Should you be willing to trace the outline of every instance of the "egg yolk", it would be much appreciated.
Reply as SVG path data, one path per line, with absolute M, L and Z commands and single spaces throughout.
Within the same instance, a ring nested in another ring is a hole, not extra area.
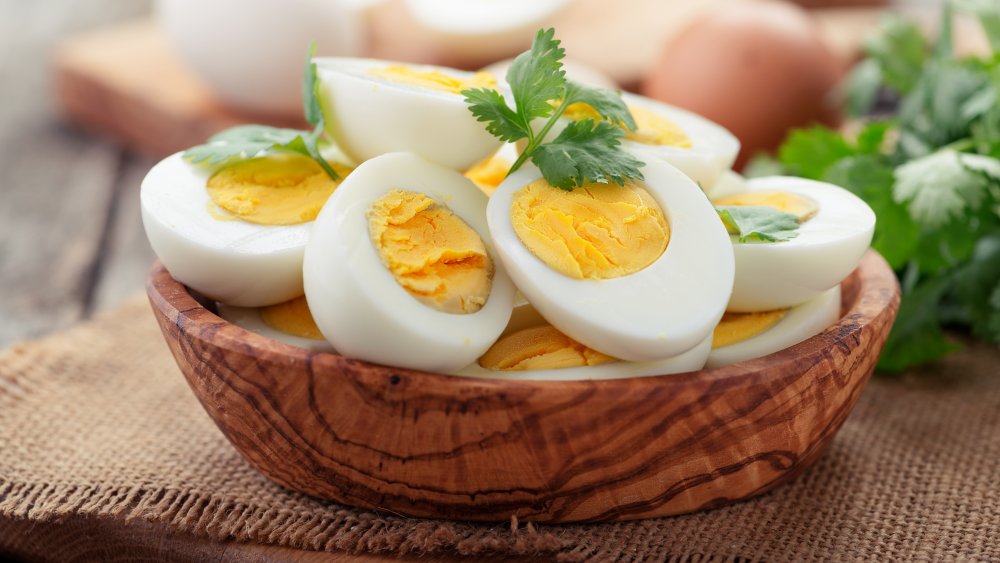
M 316 340 L 325 340 L 323 336 L 315 322 L 309 309 L 304 296 L 289 301 L 261 308 L 260 315 L 263 322 L 272 328 L 281 332 L 295 336 Z
M 501 338 L 479 359 L 479 366 L 492 370 L 512 371 L 567 368 L 585 366 L 594 366 L 617 361 L 617 359 L 589 348 L 573 340 L 550 325 L 522 329 Z
M 769 207 L 777 210 L 796 215 L 799 223 L 804 223 L 816 215 L 819 209 L 818 204 L 811 199 L 793 193 L 778 191 L 761 191 L 759 192 L 744 192 L 715 199 L 713 203 L 719 206 L 758 206 Z
M 721 320 L 714 330 L 712 348 L 714 349 L 726 346 L 752 338 L 770 329 L 786 315 L 789 309 L 778 309 L 769 311 L 749 313 L 742 313 L 726 312 Z
M 368 211 L 369 233 L 382 261 L 403 288 L 422 303 L 443 312 L 460 314 L 477 312 L 486 303 L 491 288 L 494 265 L 479 234 L 450 210 L 423 194 L 396 189 L 391 191 L 373 203 Z
M 389 82 L 449 93 L 460 94 L 462 90 L 473 88 L 479 88 L 496 89 L 497 80 L 490 74 L 485 72 L 478 72 L 468 78 L 461 78 L 436 70 L 428 71 L 420 70 L 404 65 L 390 65 L 385 67 L 368 69 L 369 75 Z
M 670 231 L 662 210 L 646 190 L 635 184 L 618 185 L 592 184 L 568 192 L 553 188 L 542 178 L 514 193 L 510 214 L 513 230 L 528 250 L 554 270 L 575 279 L 608 279 L 633 274 L 655 262 L 667 247 Z
M 498 155 L 494 155 L 474 165 L 466 171 L 464 175 L 470 180 L 484 193 L 488 196 L 492 196 L 493 193 L 499 185 L 505 178 L 512 164 L 509 160 Z
M 209 177 L 206 187 L 211 200 L 217 207 L 242 220 L 260 225 L 289 225 L 313 221 L 339 183 L 330 178 L 315 161 L 308 157 L 294 154 L 261 157 L 239 161 L 224 167 Z M 350 173 L 351 169 L 343 165 L 331 162 L 331 166 L 342 177 Z
M 625 139 L 644 144 L 651 145 L 671 146 L 689 149 L 692 145 L 692 141 L 678 125 L 656 112 L 640 106 L 628 106 L 630 111 L 636 123 L 636 130 L 632 131 L 626 130 Z M 574 120 L 588 119 L 599 120 L 600 116 L 590 105 L 582 103 L 574 103 L 567 107 L 563 115 Z

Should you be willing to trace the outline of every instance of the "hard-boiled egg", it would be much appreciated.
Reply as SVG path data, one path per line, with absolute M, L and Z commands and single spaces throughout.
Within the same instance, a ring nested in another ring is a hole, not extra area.
M 320 83 L 321 105 L 326 116 L 327 132 L 347 155 L 359 162 L 390 152 L 407 151 L 455 170 L 465 170 L 496 151 L 501 145 L 469 111 L 460 92 L 468 88 L 496 88 L 496 80 L 486 73 L 472 73 L 449 68 L 367 59 L 337 58 L 315 58 Z
M 283 302 L 302 294 L 302 258 L 311 222 L 337 185 L 312 159 L 292 154 L 274 154 L 213 168 L 190 165 L 178 152 L 154 166 L 142 182 L 140 199 L 144 227 L 153 250 L 174 278 L 209 298 L 237 306 L 255 307 Z M 334 164 L 343 177 L 350 168 Z
M 294 346 L 321 351 L 334 352 L 334 348 L 325 339 L 313 320 L 304 297 L 300 297 L 293 300 L 262 308 L 237 307 L 221 303 L 217 303 L 217 310 L 220 317 L 249 331 Z
M 793 308 L 753 313 L 727 313 L 716 328 L 713 348 L 708 358 L 707 367 L 713 368 L 764 356 L 790 347 L 819 333 L 836 322 L 840 315 L 841 291 L 839 285 Z
M 791 307 L 809 300 L 839 284 L 857 265 L 871 242 L 876 216 L 866 203 L 848 191 L 830 184 L 792 177 L 763 177 L 747 181 L 746 190 L 712 200 L 718 206 L 767 206 L 799 215 L 800 227 L 796 238 L 781 242 L 740 242 L 732 236 L 736 263 L 736 276 L 732 295 L 727 310 L 735 312 L 755 312 Z
M 448 373 L 473 362 L 499 337 L 511 314 L 515 289 L 496 256 L 485 217 L 486 197 L 467 179 L 459 173 L 409 153 L 388 153 L 361 164 L 341 185 L 317 218 L 304 257 L 305 294 L 317 325 L 329 341 L 345 356 L 388 365 Z
M 677 356 L 665 359 L 643 362 L 624 362 L 587 347 L 571 339 L 550 325 L 544 324 L 524 329 L 502 336 L 476 363 L 454 372 L 458 375 L 511 380 L 563 380 L 613 379 L 678 373 L 697 370 L 703 367 L 711 349 L 711 336 L 705 339 L 693 348 Z
M 651 159 L 642 170 L 646 179 L 625 185 L 593 184 L 566 192 L 549 186 L 534 167 L 525 167 L 506 179 L 489 200 L 487 216 L 499 256 L 516 285 L 546 320 L 574 340 L 610 356 L 631 361 L 657 360 L 677 356 L 695 347 L 709 335 L 723 313 L 732 287 L 734 269 L 729 238 L 708 199 L 688 177 L 665 161 Z
M 487 197 L 491 195 L 505 178 L 509 170 L 518 157 L 518 152 L 515 143 L 505 143 L 497 152 L 466 170 L 464 175 L 472 181 Z

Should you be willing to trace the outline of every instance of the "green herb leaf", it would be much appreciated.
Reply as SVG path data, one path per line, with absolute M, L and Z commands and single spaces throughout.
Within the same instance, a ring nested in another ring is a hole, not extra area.
M 606 183 L 611 182 L 622 185 L 630 178 L 643 178 L 639 168 L 644 164 L 630 154 L 619 150 L 620 140 L 623 136 L 623 130 L 609 122 L 584 119 L 570 123 L 553 141 L 539 145 L 534 152 L 533 160 L 548 183 L 555 187 L 566 190 L 591 182 Z
M 755 241 L 760 242 L 778 242 L 790 240 L 798 235 L 799 224 L 796 215 L 780 211 L 773 208 L 762 206 L 717 206 L 716 210 L 725 225 L 728 233 L 738 236 L 739 242 Z
M 481 122 L 485 122 L 487 131 L 505 142 L 512 142 L 529 137 L 531 133 L 530 126 L 520 114 L 508 107 L 502 95 L 497 90 L 489 89 L 471 89 L 461 92 L 465 97 L 465 101 L 473 115 Z
M 778 154 L 779 159 L 791 174 L 813 179 L 821 179 L 828 168 L 842 158 L 850 156 L 855 152 L 839 133 L 821 126 L 816 126 L 811 128 L 796 130 L 791 133 L 788 138 L 780 148 Z
M 971 259 L 956 276 L 956 293 L 975 334 L 985 339 L 1000 342 L 1000 233 L 979 239 Z
M 920 223 L 929 227 L 939 227 L 953 218 L 960 218 L 967 209 L 972 210 L 978 209 L 986 197 L 991 175 L 1000 179 L 1000 162 L 989 157 L 959 153 L 948 149 L 943 149 L 931 155 L 911 161 L 899 167 L 895 173 L 894 197 L 897 202 L 906 203 L 912 217 Z
M 881 23 L 880 33 L 867 39 L 864 46 L 868 55 L 878 66 L 885 84 L 900 94 L 906 94 L 912 90 L 921 75 L 923 65 L 928 57 L 928 50 L 920 30 L 916 24 L 896 14 L 888 14 Z
M 566 90 L 563 100 L 568 104 L 577 103 L 585 103 L 591 107 L 604 119 L 618 126 L 631 130 L 636 130 L 636 124 L 634 119 L 619 92 L 606 89 L 587 86 L 567 79 Z
M 565 55 L 565 50 L 559 46 L 561 41 L 554 39 L 555 28 L 537 31 L 531 49 L 515 58 L 508 70 L 506 77 L 512 91 L 517 110 L 527 124 L 532 118 L 548 117 L 554 111 L 550 101 L 562 98 L 565 87 L 565 74 L 561 62 Z
M 878 62 L 873 59 L 866 59 L 854 67 L 849 73 L 846 82 L 844 92 L 846 110 L 849 115 L 855 117 L 866 115 L 875 106 L 880 88 L 883 82 L 882 72 Z
M 254 158 L 271 149 L 281 149 L 308 155 L 304 136 L 309 134 L 300 130 L 277 128 L 259 125 L 242 125 L 225 130 L 211 137 L 207 143 L 191 148 L 184 152 L 184 158 L 195 164 L 206 162 L 213 165 L 220 164 L 230 160 Z
M 911 291 L 904 294 L 895 323 L 886 343 L 879 361 L 878 368 L 883 371 L 898 372 L 910 366 L 941 358 L 960 347 L 946 338 L 942 331 L 938 314 L 938 307 L 949 287 L 952 278 L 945 276 L 930 279 L 918 285 Z

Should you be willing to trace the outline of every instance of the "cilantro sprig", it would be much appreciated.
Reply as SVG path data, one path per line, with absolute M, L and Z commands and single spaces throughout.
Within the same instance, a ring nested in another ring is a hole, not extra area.
M 798 235 L 799 223 L 796 215 L 765 206 L 716 206 L 716 210 L 730 234 L 736 235 L 740 243 L 751 242 L 780 242 L 790 240 Z
M 620 148 L 624 128 L 636 129 L 635 121 L 618 92 L 587 86 L 566 79 L 562 61 L 566 53 L 554 36 L 554 28 L 538 30 L 530 49 L 516 57 L 506 75 L 515 106 L 510 107 L 501 93 L 492 89 L 468 89 L 461 92 L 470 110 L 491 134 L 508 143 L 526 139 L 525 147 L 508 172 L 513 173 L 529 160 L 537 166 L 548 184 L 567 191 L 590 182 L 624 184 L 627 180 L 644 178 L 640 170 L 644 163 Z M 568 107 L 575 103 L 585 103 L 595 110 L 600 119 L 584 119 L 570 123 L 551 141 L 547 136 Z M 546 120 L 537 132 L 532 125 L 533 120 Z
M 300 154 L 311 158 L 334 180 L 339 180 L 340 176 L 321 155 L 319 148 L 325 124 L 318 96 L 319 83 L 315 64 L 312 60 L 316 51 L 316 43 L 312 42 L 304 66 L 303 102 L 305 120 L 314 128 L 310 131 L 259 125 L 241 125 L 227 129 L 211 137 L 207 143 L 190 148 L 183 153 L 183 157 L 194 164 L 205 163 L 215 165 L 230 161 L 253 158 L 271 150 L 281 150 Z
M 873 111 L 881 117 L 868 120 L 855 134 L 845 135 L 821 126 L 793 132 L 778 151 L 778 171 L 840 184 L 866 201 L 876 213 L 877 222 L 872 246 L 885 257 L 898 275 L 903 292 L 901 306 L 878 366 L 882 371 L 897 371 L 942 357 L 959 347 L 945 332 L 944 327 L 963 328 L 984 340 L 1000 343 L 1000 4 L 993 0 L 948 0 L 944 5 L 937 41 L 927 41 L 916 24 L 895 15 L 884 22 L 880 34 L 866 43 L 868 57 L 855 68 L 846 84 L 847 110 L 860 118 Z M 953 12 L 978 17 L 993 52 L 989 55 L 963 59 L 953 53 L 951 32 Z M 895 108 L 884 103 L 896 99 Z

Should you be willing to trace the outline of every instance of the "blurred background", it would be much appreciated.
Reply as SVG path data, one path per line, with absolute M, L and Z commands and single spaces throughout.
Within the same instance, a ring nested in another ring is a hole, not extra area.
M 322 55 L 366 56 L 476 69 L 500 63 L 525 49 L 539 26 L 554 26 L 568 51 L 568 73 L 580 80 L 628 89 L 697 111 L 731 129 L 744 143 L 739 166 L 752 155 L 775 149 L 791 128 L 816 123 L 840 125 L 838 85 L 851 64 L 862 56 L 864 40 L 886 11 L 902 11 L 928 27 L 936 20 L 937 2 L 706 0 L 339 0 L 289 0 L 285 2 L 237 0 L 47 0 L 43 2 L 0 1 L 0 249 L 0 345 L 41 334 L 117 304 L 140 291 L 153 257 L 142 232 L 138 210 L 138 190 L 142 177 L 158 158 L 199 143 L 216 131 L 241 122 L 299 125 L 302 59 L 314 38 Z M 976 27 L 956 31 L 960 50 L 977 51 L 983 40 Z

